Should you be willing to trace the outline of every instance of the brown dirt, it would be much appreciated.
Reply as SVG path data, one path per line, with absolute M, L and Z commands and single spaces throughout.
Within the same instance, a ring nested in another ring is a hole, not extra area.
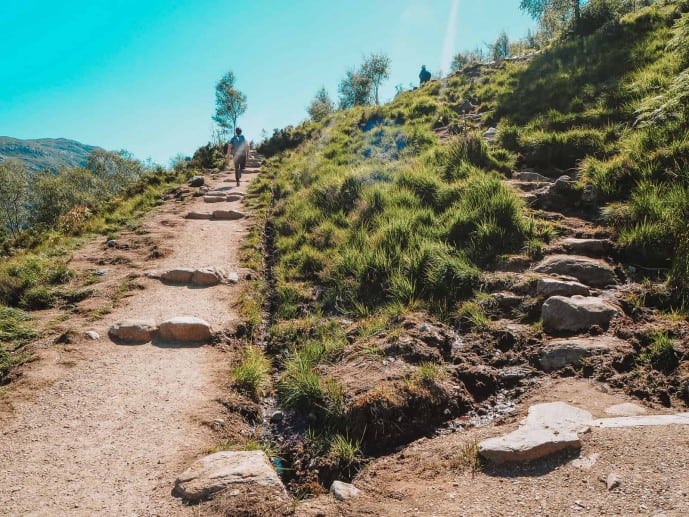
M 19 379 L 2 392 L 0 459 L 0 513 L 8 515 L 198 515 L 200 509 L 188 507 L 170 495 L 173 481 L 187 463 L 214 445 L 214 433 L 209 423 L 224 414 L 220 404 L 228 368 L 228 355 L 213 346 L 181 347 L 116 345 L 107 338 L 107 330 L 114 322 L 128 318 L 164 319 L 184 315 L 202 317 L 218 331 L 233 326 L 238 317 L 232 306 L 242 285 L 221 285 L 206 289 L 167 285 L 142 275 L 149 269 L 216 266 L 245 275 L 239 267 L 239 245 L 247 230 L 247 221 L 190 221 L 183 218 L 186 211 L 242 207 L 240 202 L 214 204 L 212 209 L 199 197 L 179 201 L 169 200 L 145 218 L 137 229 L 119 234 L 116 247 L 107 247 L 101 237 L 74 253 L 70 266 L 80 274 L 78 283 L 100 268 L 109 270 L 93 285 L 94 295 L 77 306 L 74 316 L 54 326 L 57 333 L 70 331 L 63 345 L 48 337 L 37 349 L 33 360 L 19 371 Z M 101 335 L 100 341 L 85 340 L 80 333 L 93 329 Z M 46 321 L 60 314 L 52 310 L 39 319 Z M 206 182 L 220 186 L 228 175 Z M 246 181 L 235 191 L 245 192 Z
M 619 429 L 595 429 L 583 436 L 580 458 L 589 458 L 597 454 L 595 463 L 588 468 L 570 460 L 578 455 L 560 456 L 526 465 L 501 468 L 489 467 L 473 472 L 463 464 L 462 446 L 512 430 L 531 404 L 547 401 L 565 401 L 589 410 L 597 417 L 603 417 L 605 408 L 631 399 L 600 384 L 576 379 L 548 380 L 520 406 L 520 412 L 506 424 L 474 429 L 435 438 L 418 440 L 396 454 L 375 460 L 355 478 L 354 484 L 362 490 L 362 495 L 347 502 L 337 502 L 328 495 L 305 501 L 298 507 L 297 516 L 366 515 L 409 515 L 432 516 L 481 515 L 500 516 L 521 515 L 685 515 L 689 509 L 689 482 L 685 474 L 689 458 L 689 441 L 683 428 L 678 426 Z M 620 487 L 609 491 L 604 480 L 614 471 L 622 480 Z M 666 412 L 657 406 L 649 409 L 649 413 Z

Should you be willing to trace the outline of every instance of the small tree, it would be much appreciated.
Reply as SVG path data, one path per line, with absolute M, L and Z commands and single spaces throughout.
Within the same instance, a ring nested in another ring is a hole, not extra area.
M 566 25 L 570 20 L 574 21 L 575 27 L 579 23 L 581 16 L 581 10 L 582 0 L 520 0 L 520 8 L 540 23 L 541 27 L 547 34 L 551 35 Z
M 391 59 L 386 55 L 381 53 L 377 54 L 374 53 L 367 57 L 366 57 L 360 71 L 361 74 L 369 79 L 373 90 L 373 95 L 376 105 L 380 104 L 379 99 L 379 88 L 383 81 L 390 77 L 390 67 Z
M 355 106 L 368 105 L 371 103 L 372 91 L 372 82 L 370 77 L 354 70 L 350 69 L 346 73 L 345 77 L 341 80 L 338 86 L 338 91 L 340 95 L 340 108 L 347 109 Z
M 497 62 L 501 61 L 509 56 L 510 50 L 510 45 L 509 38 L 506 32 L 503 30 L 499 35 L 495 42 L 491 47 L 492 54 L 493 60 Z
M 245 113 L 247 106 L 247 99 L 245 95 L 235 88 L 235 77 L 233 72 L 229 71 L 220 79 L 216 85 L 216 108 L 215 115 L 211 118 L 226 132 L 233 132 L 237 126 L 237 122 L 240 116 Z
M 28 197 L 29 193 L 29 174 L 25 166 L 18 160 L 11 159 L 0 164 L 0 222 L 10 233 L 14 238 L 26 223 Z
M 330 98 L 326 89 L 323 86 L 317 93 L 307 108 L 307 111 L 312 120 L 317 121 L 322 120 L 334 111 L 334 103 Z

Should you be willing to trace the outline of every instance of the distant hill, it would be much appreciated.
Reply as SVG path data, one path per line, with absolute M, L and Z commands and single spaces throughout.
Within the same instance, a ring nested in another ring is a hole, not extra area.
M 38 171 L 48 169 L 56 170 L 62 167 L 76 167 L 85 165 L 89 153 L 97 147 L 80 143 L 76 141 L 62 138 L 54 139 L 44 139 L 24 140 L 0 136 L 0 162 L 10 158 L 18 159 L 25 163 L 30 170 Z

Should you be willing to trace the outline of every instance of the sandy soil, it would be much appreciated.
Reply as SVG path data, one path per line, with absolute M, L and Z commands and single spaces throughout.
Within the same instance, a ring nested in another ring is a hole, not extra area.
M 0 515 L 194 515 L 199 510 L 185 506 L 170 494 L 174 479 L 187 463 L 215 444 L 209 422 L 222 413 L 218 402 L 227 376 L 227 360 L 222 351 L 208 345 L 194 347 L 128 346 L 116 345 L 106 337 L 110 324 L 126 318 L 153 318 L 159 321 L 174 316 L 198 316 L 208 321 L 216 331 L 231 326 L 237 317 L 232 306 L 242 285 L 224 285 L 203 289 L 167 285 L 141 275 L 148 270 L 175 267 L 219 267 L 244 274 L 238 267 L 238 246 L 247 229 L 247 221 L 190 221 L 183 218 L 189 210 L 241 209 L 241 202 L 205 204 L 202 198 L 190 198 L 181 202 L 170 200 L 147 217 L 136 231 L 121 233 L 116 247 L 105 247 L 103 237 L 76 252 L 70 266 L 80 272 L 106 269 L 91 298 L 79 305 L 78 314 L 58 326 L 56 331 L 75 331 L 66 344 L 49 343 L 37 351 L 36 360 L 23 369 L 21 378 L 2 393 L 0 456 Z M 104 317 L 93 322 L 95 310 L 112 302 L 112 294 L 129 282 L 127 295 Z M 211 186 L 226 187 L 229 174 L 206 180 Z M 97 330 L 102 338 L 97 341 L 86 340 L 79 333 L 88 330 Z M 247 181 L 232 191 L 245 191 Z

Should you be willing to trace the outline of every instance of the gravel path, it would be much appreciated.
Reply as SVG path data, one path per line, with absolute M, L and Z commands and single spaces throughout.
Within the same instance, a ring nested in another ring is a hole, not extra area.
M 75 337 L 68 345 L 56 345 L 38 351 L 39 360 L 27 366 L 21 379 L 4 393 L 5 412 L 0 414 L 1 439 L 0 444 L 0 515 L 191 515 L 195 512 L 170 495 L 173 481 L 186 464 L 213 445 L 213 435 L 206 423 L 221 413 L 218 402 L 228 367 L 222 353 L 212 346 L 164 347 L 149 343 L 141 346 L 119 346 L 107 339 L 107 329 L 113 322 L 132 317 L 161 319 L 184 315 L 202 317 L 219 330 L 236 320 L 232 305 L 241 287 L 224 285 L 203 289 L 164 285 L 160 281 L 140 276 L 144 269 L 217 266 L 237 271 L 239 244 L 248 224 L 244 221 L 187 221 L 182 218 L 187 211 L 242 207 L 240 202 L 205 205 L 202 198 L 190 198 L 182 203 L 170 201 L 144 219 L 139 233 L 122 234 L 117 241 L 137 242 L 137 235 L 144 234 L 140 241 L 167 251 L 161 259 L 151 259 L 145 246 L 134 245 L 121 252 L 105 249 L 101 239 L 76 252 L 70 267 L 82 272 L 116 253 L 132 258 L 127 264 L 111 266 L 96 294 L 83 307 L 94 306 L 108 300 L 113 288 L 129 278 L 137 277 L 137 291 L 98 323 L 88 323 L 85 315 L 69 319 L 62 327 L 79 332 L 93 328 L 102 336 L 97 342 Z M 223 174 L 212 183 L 227 188 Z M 232 190 L 245 191 L 246 184 Z

